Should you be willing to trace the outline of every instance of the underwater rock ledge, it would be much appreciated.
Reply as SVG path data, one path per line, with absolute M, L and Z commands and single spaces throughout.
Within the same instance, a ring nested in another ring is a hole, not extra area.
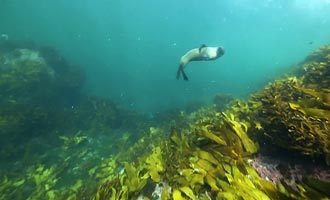
M 314 52 L 301 63 L 295 73 L 271 83 L 263 90 L 253 95 L 246 101 L 236 101 L 225 111 L 220 110 L 227 106 L 218 105 L 214 108 L 203 108 L 196 112 L 185 116 L 188 126 L 178 126 L 172 127 L 170 138 L 159 143 L 149 144 L 154 147 L 152 152 L 157 148 L 157 156 L 153 153 L 147 154 L 139 158 L 134 162 L 125 164 L 127 170 L 134 169 L 134 173 L 129 172 L 118 175 L 115 179 L 107 181 L 98 188 L 93 199 L 172 199 L 176 200 L 191 199 L 329 199 L 330 179 L 322 179 L 319 175 L 329 176 L 330 154 L 330 108 L 330 92 L 328 88 L 330 84 L 330 46 L 326 45 Z M 321 164 L 325 167 L 314 169 L 314 173 L 303 173 L 302 165 L 291 169 L 288 164 L 280 169 L 271 161 L 264 161 L 264 159 L 253 159 L 256 152 L 276 153 L 277 149 L 290 155 L 301 155 L 310 160 L 312 168 L 318 165 L 314 160 L 321 157 Z M 274 169 L 266 173 L 274 177 L 266 177 L 260 169 Z M 290 177 L 295 178 L 293 183 L 289 181 Z M 146 162 L 150 159 L 155 162 Z M 286 171 L 292 174 L 287 176 Z M 157 179 L 153 178 L 156 172 Z M 266 151 L 271 147 L 272 151 Z M 161 184 L 162 190 L 158 190 Z M 282 169 L 288 167 L 287 171 Z
M 108 177 L 113 177 L 114 171 L 118 169 L 118 162 L 114 154 L 122 151 L 137 140 L 150 127 L 149 119 L 135 112 L 123 109 L 109 99 L 87 95 L 83 90 L 85 79 L 84 71 L 79 67 L 71 64 L 53 48 L 40 46 L 32 42 L 5 40 L 0 40 L 0 157 L 2 161 L 0 168 L 0 199 L 75 199 L 82 190 L 90 193 L 95 190 L 98 181 Z M 87 186 L 83 185 L 83 180 L 91 184 Z
M 0 169 L 3 175 L 0 180 L 0 199 L 92 199 L 96 200 L 155 199 L 191 200 L 231 199 L 329 199 L 330 193 L 329 168 L 330 140 L 329 136 L 330 80 L 330 45 L 323 46 L 305 59 L 292 74 L 267 85 L 265 89 L 253 95 L 246 101 L 232 99 L 229 95 L 218 95 L 215 99 L 215 107 L 203 107 L 194 112 L 165 113 L 158 119 L 170 119 L 171 121 L 144 118 L 136 113 L 121 109 L 110 100 L 97 97 L 91 97 L 82 93 L 84 75 L 80 70 L 70 65 L 50 47 L 40 51 L 41 47 L 29 44 L 10 41 L 0 45 L 0 87 L 5 92 L 1 94 L 0 125 L 1 147 L 1 157 L 8 161 L 15 159 L 12 172 Z M 278 152 L 294 157 L 310 163 L 308 167 L 279 160 L 274 156 L 284 156 Z M 17 145 L 25 142 L 29 144 L 19 151 Z M 31 143 L 24 140 L 32 136 L 36 139 Z M 44 144 L 44 140 L 52 140 L 52 146 Z M 31 153 L 35 143 L 39 151 Z M 77 76 L 71 80 L 66 80 L 71 76 Z

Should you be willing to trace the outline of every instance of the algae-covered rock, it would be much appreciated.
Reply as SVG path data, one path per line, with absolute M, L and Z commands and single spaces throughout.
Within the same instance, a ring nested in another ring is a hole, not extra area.
M 14 51 L 2 53 L 0 57 L 0 81 L 1 99 L 1 103 L 4 105 L 14 106 L 18 104 L 39 104 L 43 102 L 52 101 L 52 98 L 54 98 L 55 82 L 55 72 L 51 67 L 47 65 L 44 59 L 38 51 L 27 49 L 15 49 Z
M 67 85 L 63 77 L 69 75 L 72 77 L 77 76 L 84 77 L 82 70 L 74 67 L 67 63 L 62 63 L 62 71 L 57 70 L 49 61 L 50 56 L 45 57 L 41 47 L 31 43 L 20 42 L 8 40 L 0 40 L 0 47 L 0 135 L 1 155 L 5 158 L 20 156 L 22 150 L 17 147 L 24 148 L 24 145 L 17 145 L 11 148 L 11 145 L 23 140 L 27 142 L 32 138 L 41 135 L 49 133 L 56 128 L 64 127 L 70 122 L 65 119 L 71 111 L 72 104 L 76 102 L 80 97 L 80 88 L 82 87 L 84 78 L 77 79 L 74 87 Z M 60 56 L 54 54 L 54 58 Z M 7 151 L 12 148 L 14 151 Z
M 308 156 L 312 159 L 318 156 L 324 156 L 326 162 L 329 163 L 329 129 L 329 90 L 324 86 L 329 85 L 328 78 L 330 51 L 328 47 L 323 47 L 305 60 L 302 64 L 302 70 L 297 76 L 293 75 L 276 81 L 266 86 L 264 90 L 254 95 L 247 101 L 231 101 L 230 107 L 220 105 L 211 109 L 203 108 L 188 115 L 184 113 L 180 116 L 180 121 L 186 121 L 186 125 L 178 122 L 175 127 L 171 127 L 169 137 L 164 139 L 161 144 L 154 142 L 151 146 L 158 144 L 161 152 L 161 159 L 156 157 L 154 152 L 150 152 L 148 156 L 143 156 L 138 163 L 148 163 L 151 167 L 155 165 L 151 158 L 159 160 L 163 167 L 161 173 L 156 173 L 156 178 L 151 178 L 152 182 L 160 180 L 157 175 L 161 175 L 161 179 L 174 189 L 166 194 L 166 200 L 170 195 L 173 200 L 192 199 L 300 199 L 326 198 L 328 182 L 307 178 L 302 174 L 298 175 L 303 177 L 294 189 L 281 178 L 275 183 L 257 173 L 256 169 L 250 166 L 247 161 L 252 155 L 269 149 L 274 152 L 279 149 L 284 150 L 289 156 L 292 151 Z M 217 103 L 221 104 L 220 100 L 225 98 L 218 95 Z M 260 164 L 265 171 L 268 166 Z
M 215 107 L 216 111 L 221 112 L 222 112 L 230 108 L 230 105 L 233 101 L 234 103 L 234 97 L 233 97 L 229 95 L 221 94 L 217 94 L 213 99 L 213 103 Z
M 256 117 L 254 120 L 260 122 L 262 129 L 257 132 L 264 133 L 257 136 L 264 139 L 264 141 L 276 144 L 278 147 L 292 151 L 299 152 L 299 154 L 310 156 L 312 160 L 315 157 L 323 157 L 325 162 L 330 165 L 330 138 L 328 133 L 330 128 L 329 120 L 330 118 L 329 89 L 330 81 L 330 55 L 329 46 L 325 46 L 310 55 L 300 66 L 305 72 L 299 76 L 292 76 L 278 80 L 268 86 L 261 92 L 254 96 L 254 101 L 259 101 L 263 104 L 256 110 Z
M 75 78 L 69 79 L 74 72 L 70 65 L 52 49 L 46 48 L 27 47 L 23 48 L 16 45 L 10 45 L 2 49 L 0 44 L 0 68 L 4 73 L 0 75 L 0 87 L 4 87 L 6 91 L 2 94 L 0 114 L 0 135 L 7 139 L 10 132 L 22 139 L 21 134 L 32 130 L 29 126 L 41 128 L 43 124 L 49 129 L 56 126 L 56 131 L 50 133 L 58 134 L 64 151 L 68 152 L 91 141 L 86 132 L 74 131 L 70 134 L 58 131 L 73 129 L 79 124 L 79 129 L 88 129 L 100 134 L 112 133 L 113 128 L 129 127 L 130 131 L 119 131 L 113 136 L 117 155 L 109 155 L 93 166 L 89 163 L 84 168 L 89 179 L 76 178 L 66 190 L 59 189 L 66 180 L 63 174 L 63 169 L 67 168 L 71 158 L 85 156 L 89 150 L 85 150 L 65 158 L 61 166 L 37 164 L 27 169 L 27 175 L 11 180 L 6 176 L 0 179 L 0 192 L 11 191 L 0 195 L 0 198 L 7 199 L 23 196 L 27 199 L 38 199 L 42 198 L 55 199 L 93 199 L 98 200 L 109 199 L 113 200 L 144 199 L 172 199 L 177 200 L 188 199 L 298 199 L 327 198 L 329 182 L 312 177 L 302 177 L 294 189 L 284 180 L 279 180 L 276 184 L 263 178 L 249 164 L 248 159 L 255 154 L 264 148 L 283 149 L 287 152 L 295 151 L 313 158 L 317 156 L 324 156 L 326 162 L 330 163 L 329 138 L 329 89 L 324 86 L 328 85 L 328 48 L 322 49 L 302 63 L 304 73 L 299 76 L 292 76 L 275 81 L 247 101 L 233 101 L 228 97 L 219 95 L 216 99 L 218 105 L 188 113 L 180 112 L 164 114 L 164 119 L 170 119 L 171 123 L 164 121 L 150 124 L 142 118 L 138 118 L 136 114 L 122 110 L 110 100 L 78 95 L 82 76 L 77 73 Z M 20 193 L 25 184 L 36 189 L 28 195 Z M 55 114 L 52 109 L 46 110 L 51 104 L 55 110 L 61 110 L 60 114 Z M 35 89 L 36 93 L 28 96 L 26 90 Z M 222 100 L 230 99 L 230 104 L 220 105 Z M 23 77 L 28 84 L 19 83 L 19 77 Z M 30 103 L 35 103 L 37 109 L 30 109 Z M 48 95 L 49 101 L 43 102 L 44 94 Z M 42 129 L 38 134 L 45 133 L 47 129 Z M 99 185 L 96 189 L 95 181 L 99 181 Z M 70 100 L 73 94 L 74 104 Z M 67 120 L 60 120 L 64 115 Z M 82 165 L 71 170 L 77 170 Z

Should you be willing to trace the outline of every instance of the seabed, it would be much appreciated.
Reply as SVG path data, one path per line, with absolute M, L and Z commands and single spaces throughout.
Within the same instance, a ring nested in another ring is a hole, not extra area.
M 216 96 L 212 106 L 203 106 L 192 112 L 181 110 L 172 110 L 158 114 L 152 118 L 122 108 L 108 99 L 86 95 L 83 91 L 85 75 L 81 69 L 69 63 L 56 51 L 49 47 L 41 47 L 32 43 L 6 40 L 0 42 L 0 138 L 0 156 L 2 161 L 0 165 L 0 199 L 78 199 L 109 200 L 142 199 L 178 200 L 245 199 L 330 199 L 330 45 L 324 45 L 309 55 L 284 76 L 268 84 L 260 91 L 243 100 L 220 94 Z

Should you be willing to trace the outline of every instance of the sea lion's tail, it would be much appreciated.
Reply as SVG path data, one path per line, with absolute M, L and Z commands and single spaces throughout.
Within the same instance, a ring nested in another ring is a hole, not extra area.
M 183 64 L 180 64 L 178 69 L 177 72 L 176 78 L 179 79 L 180 78 L 180 74 L 182 73 L 184 80 L 188 81 L 188 78 L 183 69 Z

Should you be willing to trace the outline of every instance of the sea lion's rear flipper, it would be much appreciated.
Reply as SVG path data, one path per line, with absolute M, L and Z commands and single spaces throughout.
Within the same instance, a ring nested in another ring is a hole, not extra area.
M 178 69 L 177 72 L 176 78 L 179 79 L 181 74 L 182 73 L 184 80 L 188 80 L 188 78 L 183 69 L 183 65 L 181 64 L 180 64 Z
M 199 47 L 199 52 L 201 52 L 201 49 L 205 47 L 207 47 L 207 45 L 203 44 Z
M 182 69 L 182 74 L 185 81 L 188 81 L 188 78 L 184 71 Z
M 182 65 L 179 65 L 177 72 L 176 79 L 179 80 L 181 73 L 181 72 L 183 69 Z

